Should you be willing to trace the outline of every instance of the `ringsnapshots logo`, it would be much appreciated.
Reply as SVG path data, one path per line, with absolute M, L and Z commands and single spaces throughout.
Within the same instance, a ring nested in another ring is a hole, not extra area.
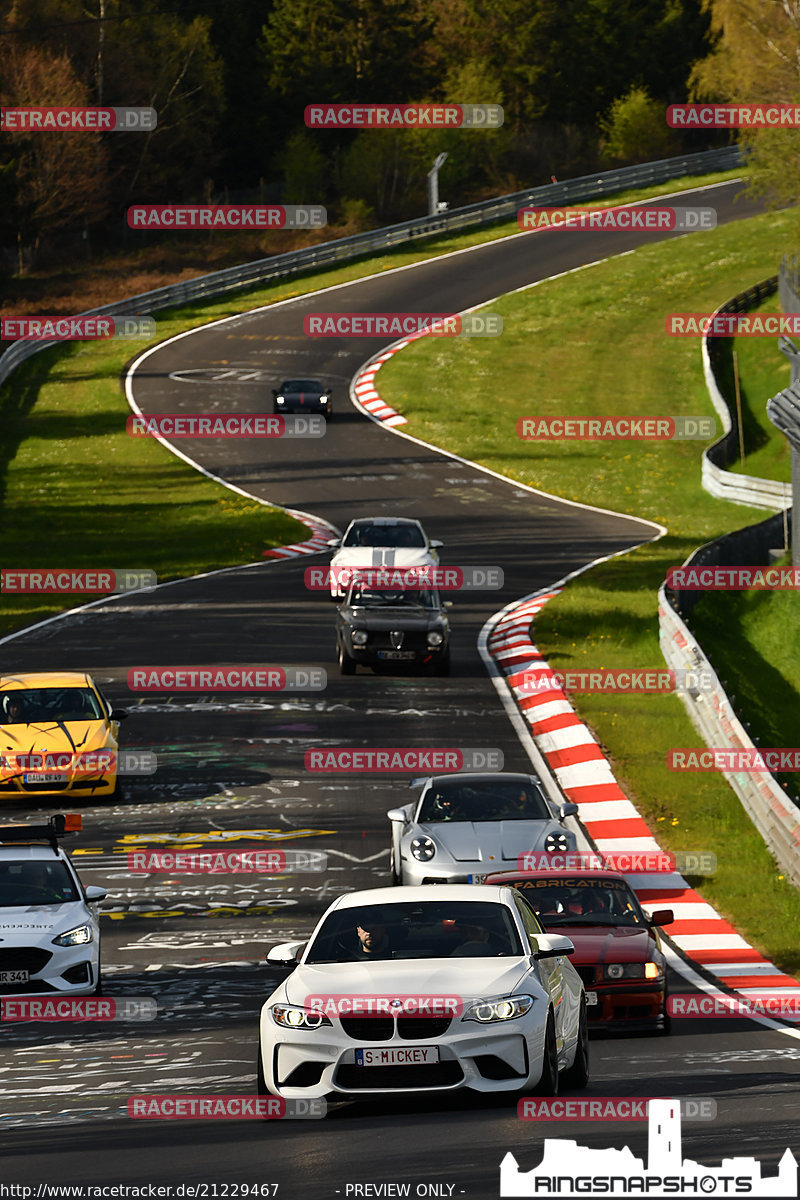
M 119 594 L 128 592 L 153 591 L 157 585 L 157 576 L 153 570 L 113 570 L 100 568 L 81 570 L 50 568 L 30 569 L 6 568 L 0 570 L 0 593 L 11 594 Z
M 325 436 L 327 425 L 325 417 L 321 414 L 295 415 L 194 413 L 190 414 L 154 414 L 138 416 L 129 415 L 125 424 L 128 436 L 170 439 L 183 438 L 230 438 L 234 439 L 257 438 L 319 438 Z
M 321 1119 L 327 1114 L 327 1104 L 324 1099 L 286 1099 L 274 1096 L 179 1094 L 146 1094 L 127 1098 L 127 1116 L 136 1119 L 208 1119 L 212 1120 L 271 1119 Z
M 602 853 L 578 851 L 561 852 L 541 851 L 525 851 L 517 857 L 517 868 L 521 875 L 528 876 L 535 883 L 538 877 L 556 874 L 561 875 L 572 872 L 597 871 L 605 870 L 622 874 L 675 874 L 697 876 L 713 876 L 717 869 L 717 857 L 713 852 L 699 851 L 668 852 L 661 850 L 641 851 L 606 851 Z M 543 887 L 548 882 L 544 878 Z
M 797 590 L 800 586 L 800 568 L 789 566 L 771 566 L 730 565 L 726 566 L 684 566 L 667 569 L 666 586 L 676 591 L 753 590 Z
M 38 316 L 0 316 L 0 341 L 60 341 L 126 339 L 130 340 L 154 338 L 156 334 L 156 322 L 153 317 L 137 315 L 101 316 Z
M 667 107 L 667 125 L 672 128 L 689 129 L 722 129 L 745 128 L 756 129 L 795 128 L 800 127 L 800 106 L 794 104 L 761 102 L 757 103 L 723 104 L 672 104 Z
M 309 337 L 361 337 L 368 338 L 433 336 L 438 337 L 499 337 L 503 331 L 503 317 L 496 313 L 468 313 L 464 314 L 407 312 L 373 313 L 318 312 L 305 315 L 303 322 L 303 332 Z
M 321 851 L 269 850 L 257 846 L 243 848 L 207 851 L 187 851 L 136 850 L 127 852 L 127 869 L 134 874 L 281 874 L 294 871 L 321 873 L 327 869 L 327 855 Z
M 341 129 L 498 129 L 504 123 L 504 110 L 500 104 L 399 104 L 389 103 L 349 104 L 312 104 L 305 107 L 304 116 L 306 126 L 315 129 L 337 128 Z
M 155 997 L 137 996 L 115 997 L 83 997 L 25 996 L 19 995 L 11 997 L 0 997 L 0 1019 L 3 1023 L 40 1021 L 53 1022 L 68 1022 L 152 1021 L 157 1017 L 158 1005 Z
M 5 778 L 23 775 L 26 782 L 65 782 L 72 778 L 93 778 L 99 775 L 111 774 L 137 776 L 149 776 L 158 772 L 157 755 L 148 751 L 116 751 L 104 749 L 95 751 L 42 751 L 0 755 L 0 771 Z
M 753 992 L 746 995 L 734 995 L 722 992 L 675 994 L 667 996 L 667 1011 L 671 1017 L 680 1019 L 769 1017 L 800 1021 L 800 989 L 790 993 L 764 992 Z
M 544 229 L 628 232 L 632 230 L 693 231 L 717 228 L 717 214 L 715 209 L 708 207 L 654 207 L 613 206 L 593 208 L 559 207 L 528 207 L 518 210 L 518 225 L 521 230 Z
M 157 111 L 152 107 L 75 107 L 25 106 L 21 107 L 7 107 L 0 109 L 0 131 L 9 133 L 16 132 L 69 132 L 84 131 L 103 132 L 126 131 L 153 131 L 157 125 Z
M 127 686 L 132 692 L 258 692 L 321 691 L 327 687 L 327 672 L 321 667 L 307 667 L 252 666 L 248 667 L 181 668 L 171 667 L 140 667 L 128 669 Z
M 306 771 L 318 773 L 424 773 L 484 771 L 502 771 L 504 763 L 503 751 L 495 748 L 444 748 L 440 749 L 395 747 L 374 749 L 351 748 L 313 748 L 305 751 L 304 764 Z
M 445 592 L 459 591 L 497 590 L 503 587 L 504 575 L 502 568 L 493 566 L 459 567 L 426 565 L 417 567 L 381 565 L 373 567 L 341 566 L 307 568 L 303 574 L 307 590 L 327 592 L 334 590 L 343 594 L 352 585 L 371 591 L 416 591 L 432 589 Z
M 661 1097 L 639 1097 L 545 1098 L 523 1097 L 517 1103 L 517 1114 L 520 1119 L 534 1121 L 601 1121 L 624 1122 L 649 1120 L 651 1101 L 665 1099 Z M 717 1116 L 717 1102 L 712 1098 L 704 1097 L 680 1099 L 680 1110 L 682 1119 L 688 1121 L 714 1121 Z
M 800 313 L 770 313 L 748 312 L 741 313 L 725 312 L 708 313 L 669 313 L 665 319 L 665 330 L 668 335 L 674 337 L 775 337 L 779 336 L 800 337 Z
M 517 435 L 521 440 L 542 441 L 571 441 L 641 440 L 645 441 L 704 440 L 716 436 L 716 423 L 713 417 L 621 416 L 608 415 L 589 417 L 540 416 L 519 418 L 517 422 Z
M 627 668 L 592 670 L 554 670 L 547 665 L 540 668 L 527 668 L 513 678 L 514 693 L 523 697 L 542 696 L 552 693 L 591 694 L 620 694 L 631 693 L 654 694 L 684 693 L 693 695 L 713 690 L 715 683 L 712 671 L 665 668 Z
M 127 225 L 133 229 L 212 229 L 235 230 L 276 229 L 317 229 L 327 226 L 327 211 L 323 205 L 213 205 L 185 204 L 181 205 L 136 205 L 128 208 L 126 216 Z
M 726 747 L 709 747 L 704 749 L 690 748 L 674 748 L 667 752 L 666 760 L 668 768 L 673 771 L 748 773 L 800 772 L 800 748 Z

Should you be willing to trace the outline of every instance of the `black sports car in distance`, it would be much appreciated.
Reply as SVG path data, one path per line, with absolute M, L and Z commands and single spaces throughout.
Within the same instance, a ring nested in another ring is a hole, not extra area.
M 367 587 L 355 581 L 349 587 L 343 603 L 337 609 L 336 628 L 338 664 L 342 675 L 353 674 L 359 664 L 375 668 L 396 664 L 414 665 L 431 669 L 436 675 L 448 675 L 450 668 L 450 627 L 445 609 L 451 602 L 442 602 L 436 589 L 424 587 L 398 591 L 390 591 Z
M 278 390 L 273 389 L 273 412 L 277 414 L 288 412 L 322 414 L 329 420 L 332 415 L 331 393 L 319 379 L 292 379 L 283 381 Z

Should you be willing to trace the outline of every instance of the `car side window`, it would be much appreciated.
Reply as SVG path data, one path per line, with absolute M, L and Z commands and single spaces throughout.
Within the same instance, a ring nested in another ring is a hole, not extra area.
M 544 931 L 538 920 L 534 911 L 524 897 L 515 892 L 514 899 L 524 925 L 526 933 L 534 951 L 538 949 L 538 935 L 544 933 Z

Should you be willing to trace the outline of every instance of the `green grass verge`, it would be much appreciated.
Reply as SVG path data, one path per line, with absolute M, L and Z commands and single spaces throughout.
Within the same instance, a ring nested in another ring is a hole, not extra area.
M 764 516 L 763 512 L 712 500 L 700 487 L 700 443 L 521 442 L 516 436 L 516 420 L 523 416 L 622 414 L 710 415 L 713 411 L 703 381 L 698 340 L 665 337 L 664 324 L 668 312 L 711 311 L 732 295 L 771 273 L 796 239 L 797 215 L 781 212 L 641 249 L 492 303 L 505 319 L 502 338 L 454 342 L 437 338 L 415 343 L 383 367 L 377 381 L 382 398 L 409 418 L 409 433 L 486 465 L 511 478 L 558 495 L 658 521 L 670 531 L 662 540 L 599 567 L 574 581 L 538 616 L 533 637 L 556 669 L 664 665 L 658 644 L 656 594 L 668 567 L 680 564 L 697 545 Z M 800 894 L 785 881 L 725 780 L 713 774 L 674 774 L 665 767 L 668 749 L 700 744 L 677 696 L 579 696 L 578 708 L 606 752 L 619 781 L 667 849 L 713 851 L 719 859 L 717 876 L 701 885 L 702 894 L 754 944 L 788 971 L 800 969 Z M 754 688 L 768 696 L 770 667 L 754 676 Z
M 129 411 L 119 381 L 124 366 L 134 352 L 131 342 L 74 344 L 47 350 L 24 363 L 0 389 L 0 557 L 6 566 L 149 568 L 163 581 L 258 559 L 267 547 L 304 539 L 306 528 L 278 510 L 254 503 L 204 479 L 157 443 L 127 437 L 124 423 Z M 157 314 L 158 336 L 150 342 L 136 343 L 137 351 L 197 325 L 417 261 L 520 232 L 515 220 L 487 228 L 428 240 L 369 259 L 275 283 L 208 302 L 199 302 Z M 0 636 L 52 616 L 93 597 L 17 596 L 0 593 Z M 670 181 L 653 189 L 628 190 L 602 203 L 615 203 L 735 178 L 737 171 Z

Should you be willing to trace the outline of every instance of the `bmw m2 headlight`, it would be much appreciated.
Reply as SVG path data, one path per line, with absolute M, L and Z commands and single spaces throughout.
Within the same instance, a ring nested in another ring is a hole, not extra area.
M 83 924 L 70 931 L 58 936 L 52 940 L 54 944 L 61 946 L 71 946 L 89 943 L 93 940 L 93 934 L 92 927 L 88 924 Z
M 351 636 L 353 645 L 359 646 L 363 646 L 367 643 L 368 637 L 367 631 L 363 630 L 357 629 L 353 631 Z
M 442 633 L 435 631 L 430 631 L 427 635 L 427 643 L 429 647 L 438 647 L 442 644 L 444 639 Z
M 552 833 L 546 836 L 544 848 L 546 852 L 566 852 L 570 847 L 570 836 L 566 833 Z
M 534 997 L 527 994 L 518 995 L 475 1001 L 467 1007 L 462 1017 L 463 1021 L 475 1021 L 481 1023 L 496 1023 L 515 1019 L 527 1013 L 534 1003 Z
M 428 861 L 434 857 L 436 850 L 435 843 L 427 836 L 414 837 L 411 842 L 410 847 L 411 853 L 416 860 L 423 862 Z
M 291 1029 L 313 1030 L 323 1026 L 332 1026 L 330 1019 L 319 1013 L 296 1007 L 283 1005 L 275 1005 L 269 1010 L 273 1019 L 280 1026 Z

